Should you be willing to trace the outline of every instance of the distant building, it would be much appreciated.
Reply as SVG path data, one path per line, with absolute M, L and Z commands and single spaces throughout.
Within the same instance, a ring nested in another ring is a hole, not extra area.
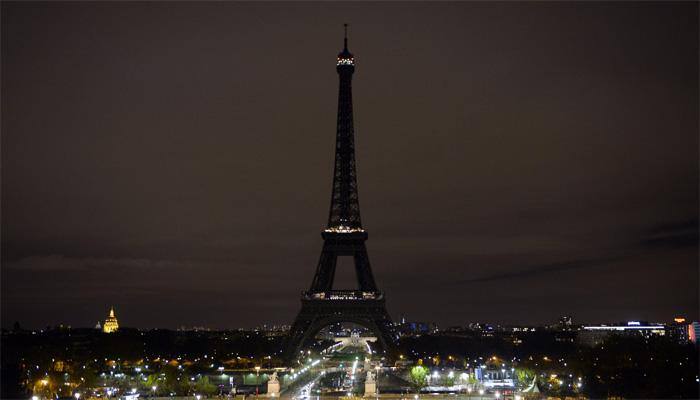
M 700 344 L 700 323 L 698 322 L 692 322 L 692 323 L 688 325 L 688 337 L 689 341 L 696 345 Z
M 564 316 L 560 318 L 559 323 L 559 328 L 562 330 L 571 330 L 572 328 L 573 323 L 572 318 L 571 316 Z
M 110 312 L 108 317 L 105 321 L 103 326 L 102 329 L 104 333 L 111 333 L 116 332 L 119 328 L 118 319 L 117 321 L 113 307 L 111 307 Z
M 666 326 L 667 332 L 667 336 L 681 344 L 685 344 L 690 340 L 689 335 L 689 323 L 686 322 L 685 318 L 678 317 L 674 318 L 674 322 L 669 324 Z
M 438 328 L 436 324 L 431 322 L 406 322 L 399 325 L 399 331 L 402 335 L 407 336 L 415 336 L 425 334 L 430 334 L 438 332 Z
M 97 323 L 95 327 L 96 330 L 100 330 L 100 331 L 102 330 L 102 326 L 100 321 L 97 321 Z
M 198 332 L 208 332 L 212 331 L 212 329 L 208 327 L 204 326 L 193 326 L 189 327 L 189 326 L 182 325 L 176 330 L 185 332 L 189 331 Z
M 608 337 L 613 334 L 626 335 L 638 335 L 643 337 L 662 336 L 666 335 L 666 327 L 661 324 L 651 324 L 646 322 L 634 321 L 630 321 L 625 323 L 607 325 L 583 326 L 578 333 L 578 339 L 579 343 L 586 345 L 594 346 L 603 342 Z
M 514 370 L 504 368 L 506 367 L 499 368 L 495 366 L 488 366 L 484 365 L 475 369 L 475 376 L 483 387 L 490 389 L 510 389 L 514 388 L 514 380 L 513 378 Z

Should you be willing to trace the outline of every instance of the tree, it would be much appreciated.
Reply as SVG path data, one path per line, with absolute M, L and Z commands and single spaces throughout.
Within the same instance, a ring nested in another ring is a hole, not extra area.
M 442 377 L 441 375 L 440 384 L 443 386 L 451 387 L 452 386 L 455 384 L 455 380 L 454 376 L 450 376 L 450 374 L 444 374 Z
M 532 381 L 535 376 L 535 371 L 529 368 L 524 367 L 516 368 L 515 373 L 518 383 L 523 386 L 528 386 Z
M 171 365 L 165 365 L 161 370 L 162 374 L 164 374 L 163 379 L 161 386 L 163 386 L 163 393 L 167 393 L 174 392 L 179 394 L 180 383 L 182 378 L 181 377 L 182 375 L 178 369 L 178 368 Z M 188 394 L 186 389 L 184 395 Z M 186 384 L 187 379 L 184 377 Z
M 203 394 L 207 396 L 213 395 L 217 393 L 217 386 L 210 382 L 208 376 L 204 376 L 196 381 L 195 385 L 195 389 L 198 394 Z
M 145 379 L 141 380 L 140 378 L 138 382 L 140 387 L 145 390 L 149 390 L 154 386 L 158 387 L 158 379 L 159 377 L 157 373 L 154 373 L 147 375 Z
M 416 391 L 418 394 L 421 390 L 421 389 L 427 385 L 427 379 L 429 375 L 429 370 L 425 367 L 421 365 L 415 365 L 410 371 L 410 380 Z
M 99 383 L 99 379 L 94 369 L 92 368 L 77 369 L 76 375 L 78 386 L 85 390 L 93 390 L 98 387 Z
M 37 396 L 41 398 L 55 398 L 58 391 L 55 379 L 44 378 L 39 379 L 35 382 L 32 388 L 32 393 Z

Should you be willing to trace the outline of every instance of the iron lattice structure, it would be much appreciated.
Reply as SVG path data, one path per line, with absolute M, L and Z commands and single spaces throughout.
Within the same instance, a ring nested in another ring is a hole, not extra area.
M 344 50 L 338 56 L 338 63 L 336 68 L 339 75 L 339 87 L 335 159 L 331 203 L 327 228 L 331 230 L 362 230 L 356 174 L 356 167 L 354 143 L 354 131 L 351 82 L 354 71 L 354 58 L 347 48 L 347 39 L 346 37 Z
M 380 345 L 385 349 L 392 344 L 396 338 L 390 316 L 386 310 L 384 294 L 378 289 L 372 273 L 365 243 L 368 236 L 361 223 L 356 171 L 351 83 L 355 67 L 354 57 L 348 50 L 346 33 L 343 51 L 338 54 L 336 69 L 339 76 L 339 92 L 334 173 L 330 209 L 327 227 L 322 234 L 324 242 L 319 262 L 311 285 L 308 291 L 302 293 L 302 307 L 290 330 L 286 349 L 288 358 L 295 356 L 301 347 L 325 327 L 340 322 L 351 322 L 366 327 L 376 336 Z M 338 257 L 349 256 L 353 257 L 358 290 L 334 290 L 333 285 Z

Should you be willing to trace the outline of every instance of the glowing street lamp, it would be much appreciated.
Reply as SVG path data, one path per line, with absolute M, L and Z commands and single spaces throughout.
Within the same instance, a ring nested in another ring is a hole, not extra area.
M 376 371 L 376 387 L 375 391 L 378 397 L 379 393 L 379 381 L 380 365 L 378 365 L 375 367 Z
M 79 400 L 80 396 L 81 396 L 80 393 L 76 392 L 74 395 L 74 397 L 77 399 L 75 400 Z
M 256 374 L 256 397 L 259 393 L 259 376 L 260 366 L 255 366 Z
M 436 383 L 440 376 L 440 375 L 438 371 L 437 370 L 433 372 L 431 377 Z M 433 384 L 432 380 L 431 382 L 431 386 Z

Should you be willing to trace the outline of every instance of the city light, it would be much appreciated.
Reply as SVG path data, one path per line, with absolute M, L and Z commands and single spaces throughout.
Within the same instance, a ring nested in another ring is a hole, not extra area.
M 42 19 L 32 18 L 35 9 L 7 8 L 10 42 L 19 44 L 11 69 L 18 153 L 6 157 L 33 168 L 13 168 L 8 252 L 21 280 L 7 286 L 16 292 L 6 320 L 32 324 L 3 329 L 1 347 L 8 348 L 9 386 L 1 392 L 20 393 L 31 400 L 155 399 L 156 396 L 205 400 L 215 397 L 293 398 L 364 396 L 378 398 L 517 400 L 550 397 L 697 398 L 699 317 L 688 312 L 689 281 L 679 268 L 650 282 L 630 260 L 603 260 L 619 270 L 613 291 L 605 280 L 606 268 L 578 268 L 578 245 L 601 232 L 589 248 L 619 255 L 634 251 L 617 233 L 629 233 L 639 249 L 658 247 L 646 265 L 664 265 L 662 250 L 695 251 L 686 244 L 688 229 L 697 227 L 697 217 L 687 214 L 686 162 L 675 149 L 689 126 L 687 73 L 695 72 L 695 60 L 687 61 L 697 45 L 685 11 L 697 11 L 697 3 L 668 11 L 653 4 L 640 15 L 635 8 L 578 13 L 574 24 L 566 24 L 574 13 L 543 6 L 540 16 L 525 26 L 510 17 L 505 24 L 468 25 L 483 38 L 530 35 L 556 40 L 548 46 L 528 39 L 522 51 L 498 51 L 504 43 L 487 39 L 481 47 L 454 34 L 468 14 L 477 22 L 494 16 L 477 8 L 441 10 L 449 18 L 386 38 L 386 24 L 361 28 L 360 41 L 372 48 L 391 42 L 385 62 L 369 63 L 368 73 L 378 73 L 355 99 L 372 99 L 388 79 L 398 89 L 365 106 L 375 108 L 374 117 L 360 124 L 353 112 L 354 55 L 348 49 L 347 23 L 342 51 L 329 53 L 326 75 L 310 68 L 320 38 L 300 45 L 299 34 L 279 13 L 257 15 L 254 7 L 234 22 L 226 9 L 214 36 L 240 38 L 244 52 L 214 51 L 207 34 L 212 19 L 185 12 L 163 26 L 181 28 L 186 44 L 163 54 L 161 42 L 145 41 L 128 23 L 152 16 L 149 10 L 127 10 L 121 18 L 106 18 L 131 34 L 97 42 L 99 49 L 76 73 L 70 41 L 21 40 L 42 35 Z M 292 293 L 302 271 L 297 248 L 308 243 L 299 230 L 313 222 L 300 213 L 299 202 L 283 198 L 304 193 L 304 204 L 316 193 L 305 186 L 319 176 L 297 162 L 317 157 L 318 137 L 288 124 L 323 119 L 309 104 L 331 103 L 312 97 L 323 80 L 338 72 L 337 119 L 324 139 L 335 143 L 329 216 L 318 229 L 324 242 L 311 287 L 301 293 L 301 311 L 295 315 L 282 315 L 291 305 L 279 294 Z M 417 247 L 415 271 L 387 274 L 394 282 L 376 285 L 360 217 L 357 162 L 378 156 L 374 166 L 394 167 L 404 179 L 391 185 L 375 185 L 376 213 L 399 215 L 381 262 L 411 258 L 402 251 Z M 516 84 L 484 85 L 492 95 L 487 110 L 505 116 L 476 122 L 481 131 L 499 134 L 469 135 L 465 114 L 484 114 L 482 75 L 461 73 L 459 66 L 497 54 Z M 51 13 L 51 27 L 66 27 L 79 40 L 104 27 L 104 10 Z M 200 129 L 189 129 L 212 113 L 193 116 L 191 102 L 207 109 L 233 96 L 244 100 L 214 125 L 220 132 L 247 132 L 201 138 Z M 523 110 L 518 97 L 553 81 L 547 72 L 534 76 L 527 66 L 543 64 L 558 72 L 551 103 Z M 195 65 L 225 65 L 188 80 L 188 91 L 169 85 L 165 94 L 158 85 L 140 86 Z M 379 135 L 373 152 L 359 154 L 371 144 L 361 136 L 355 146 L 355 118 L 364 129 L 384 118 L 397 135 Z M 490 251 L 453 251 L 461 242 L 470 242 L 462 227 L 444 230 L 454 219 L 476 221 L 470 232 L 486 232 L 477 244 Z M 174 212 L 156 216 L 148 208 L 173 197 L 196 197 L 184 219 Z M 416 80 L 436 101 L 413 101 L 412 112 L 402 110 L 402 95 L 412 92 Z M 547 217 L 569 216 L 555 207 L 585 202 L 572 225 L 554 218 L 542 235 L 542 223 Z M 614 314 L 597 305 L 628 298 L 644 282 L 650 301 L 623 301 Z M 487 160 L 486 176 L 461 175 L 471 164 L 464 148 Z M 553 296 L 551 286 L 584 283 L 586 296 Z M 493 227 L 520 217 L 517 231 L 535 232 L 523 239 Z M 148 69 L 137 80 L 113 59 L 139 66 L 145 55 Z M 350 289 L 335 278 L 345 259 L 356 280 Z M 64 66 L 78 77 L 78 83 L 56 78 L 60 85 L 43 84 Z M 163 96 L 171 111 L 161 127 L 163 101 L 132 102 L 122 92 L 160 101 Z M 418 196 L 416 203 L 436 215 L 415 216 L 402 199 Z M 141 232 L 157 239 L 143 242 L 126 235 L 114 250 L 116 233 Z M 231 208 L 243 218 L 213 219 L 211 209 Z M 637 82 L 649 81 L 649 71 L 673 78 L 672 86 L 651 78 L 651 92 Z M 227 68 L 231 57 L 270 68 Z M 522 254 L 539 269 L 532 280 L 542 284 L 523 286 L 530 278 L 529 264 L 522 266 Z M 678 300 L 649 310 L 652 299 L 677 294 Z M 392 290 L 398 291 L 399 320 L 390 317 Z M 237 34 L 255 31 L 261 19 L 273 30 L 261 36 Z M 640 207 L 657 197 L 668 201 L 642 214 Z M 631 181 L 645 165 L 656 179 Z M 477 280 L 452 265 L 474 264 Z M 418 60 L 415 77 L 396 73 Z M 449 51 L 449 70 L 433 67 Z M 244 232 L 243 244 L 230 238 L 232 228 Z M 548 306 L 548 322 L 530 310 Z M 139 172 L 174 172 L 172 180 Z M 120 72 L 103 82 L 104 65 Z M 623 74 L 599 73 L 613 62 Z M 641 32 L 654 40 L 642 40 L 619 32 Z M 685 200 L 671 220 L 663 213 Z M 172 254 L 172 236 L 186 244 Z M 188 268 L 199 260 L 216 268 Z M 573 31 L 564 38 L 554 21 Z M 421 6 L 404 11 L 421 19 Z M 135 148 L 152 157 L 128 157 Z M 41 244 L 45 250 L 34 256 L 30 245 Z M 672 57 L 657 57 L 671 43 Z M 56 265 L 56 274 L 46 274 L 44 265 Z M 564 283 L 557 271 L 566 268 L 569 279 Z M 505 203 L 516 207 L 506 215 L 500 210 Z M 404 134 L 406 126 L 425 135 Z M 269 263 L 270 252 L 284 262 Z

